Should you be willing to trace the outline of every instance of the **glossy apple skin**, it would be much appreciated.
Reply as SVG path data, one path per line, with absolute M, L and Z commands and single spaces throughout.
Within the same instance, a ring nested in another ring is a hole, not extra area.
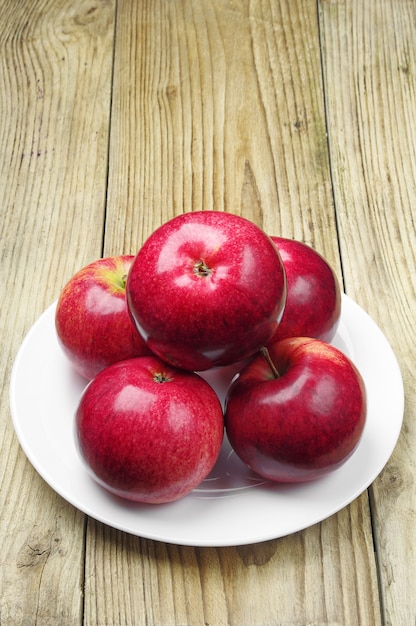
M 125 292 L 126 277 L 134 258 L 133 254 L 111 257 L 101 258 L 84 267 L 73 276 L 64 287 L 58 299 L 55 316 L 55 323 L 59 344 L 77 372 L 89 380 L 105 367 L 115 362 L 128 358 L 152 354 L 148 348 L 132 322 L 127 307 Z
M 174 218 L 157 229 L 139 250 L 129 274 L 127 285 L 127 297 L 129 309 L 138 329 L 153 352 L 172 365 L 190 370 L 202 371 L 217 366 L 225 366 L 251 356 L 274 335 L 282 314 L 286 297 L 286 279 L 283 265 L 276 248 L 269 237 L 252 222 L 236 215 L 217 211 L 195 211 Z
M 222 407 L 212 387 L 195 373 L 181 371 L 171 367 L 156 357 L 139 357 L 114 364 L 101 372 L 89 383 L 80 400 L 76 413 L 76 442 L 88 471 L 99 484 L 117 496 L 134 501 L 156 504 L 174 501 L 184 496 L 195 488 L 209 473 L 217 460 L 223 440 L 224 428 Z
M 298 482 L 316 479 L 340 467 L 353 453 L 362 435 L 366 419 L 366 396 L 364 382 L 357 368 L 342 352 L 332 345 L 313 338 L 289 338 L 272 345 L 269 350 L 270 358 L 280 374 L 276 379 L 264 355 L 257 356 L 231 384 L 226 401 L 225 424 L 230 443 L 237 455 L 255 472 L 273 481 L 284 482 Z
M 279 251 L 285 268 L 287 280 L 287 295 L 285 309 L 282 319 L 270 343 L 289 337 L 296 337 L 307 336 L 329 342 L 335 337 L 339 323 L 341 312 L 341 293 L 338 280 L 335 273 L 329 264 L 319 253 L 309 246 L 299 241 L 280 237 L 271 236 Z

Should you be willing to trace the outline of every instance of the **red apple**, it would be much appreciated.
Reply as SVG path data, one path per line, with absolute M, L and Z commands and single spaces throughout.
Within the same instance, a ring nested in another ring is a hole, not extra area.
M 329 264 L 319 253 L 309 246 L 299 241 L 285 238 L 272 236 L 273 241 L 279 250 L 285 269 L 287 278 L 287 294 L 285 310 L 280 323 L 270 343 L 289 337 L 307 336 L 329 342 L 334 338 L 338 327 L 341 311 L 341 294 L 339 284 L 335 273 Z
M 223 440 L 224 428 L 222 407 L 212 387 L 197 374 L 173 368 L 155 357 L 141 357 L 113 364 L 98 374 L 85 389 L 76 412 L 76 425 L 77 443 L 83 459 L 92 477 L 101 485 L 114 494 L 127 499 L 148 503 L 160 503 L 173 501 L 184 496 L 196 487 L 209 473 L 217 460 Z
M 318 478 L 339 467 L 351 456 L 361 438 L 366 418 L 366 397 L 364 383 L 358 370 L 348 357 L 331 344 L 312 338 L 289 338 L 275 344 L 254 359 L 231 384 L 226 401 L 225 425 L 229 441 L 235 452 L 253 471 L 273 481 L 288 482 L 306 481 Z
M 273 337 L 282 314 L 286 297 L 286 282 L 284 268 L 276 247 L 265 233 L 249 220 L 230 213 L 215 211 L 196 211 L 177 216 L 160 227 L 149 237 L 137 254 L 128 277 L 127 288 L 128 307 L 139 331 L 153 352 L 172 365 L 191 370 L 205 370 L 215 366 L 224 366 L 249 357 Z
M 127 308 L 125 288 L 128 271 L 134 259 L 132 255 L 102 258 L 84 267 L 73 276 L 64 287 L 57 302 L 55 321 L 58 339 L 64 352 L 77 372 L 88 379 L 92 378 L 102 369 L 113 363 L 124 359 L 151 353 L 132 322 Z

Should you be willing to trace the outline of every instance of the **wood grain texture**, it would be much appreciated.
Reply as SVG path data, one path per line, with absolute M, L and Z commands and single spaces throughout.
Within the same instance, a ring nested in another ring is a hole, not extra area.
M 0 624 L 78 624 L 82 618 L 84 516 L 54 493 L 31 467 L 17 442 L 10 419 L 8 389 L 11 366 L 23 337 L 37 317 L 58 295 L 65 281 L 85 263 L 101 255 L 106 182 L 114 11 L 114 2 L 95 3 L 81 0 L 70 3 L 62 0 L 17 3 L 0 0 L 0 195 L 1 262 L 0 267 L 0 317 L 2 356 L 0 363 L 1 390 L 0 491 L 1 529 Z
M 416 308 L 416 231 L 415 227 L 416 185 L 416 8 L 414 2 L 380 2 L 321 2 L 322 44 L 327 101 L 329 141 L 345 283 L 347 290 L 377 321 L 390 341 L 398 357 L 405 384 L 406 409 L 402 433 L 392 458 L 371 490 L 374 527 L 386 624 L 412 624 L 416 618 L 415 576 L 408 574 L 416 568 L 415 463 L 414 446 L 416 431 L 414 421 L 416 410 L 414 346 L 416 342 L 414 315 Z
M 414 624 L 416 618 L 415 571 L 415 399 L 414 317 L 416 295 L 415 254 L 416 159 L 416 9 L 413 0 L 365 0 L 115 0 L 0 0 L 0 327 L 2 345 L 0 415 L 0 623 L 5 625 L 168 626 L 269 626 Z M 391 460 L 369 491 L 324 522 L 284 538 L 253 545 L 215 549 L 177 546 L 135 537 L 86 518 L 44 483 L 21 451 L 10 418 L 8 388 L 12 364 L 25 333 L 74 272 L 99 256 L 135 251 L 160 223 L 181 212 L 200 209 L 228 210 L 249 217 L 271 234 L 298 238 L 315 247 L 331 262 L 347 292 L 376 319 L 397 353 L 405 384 L 406 410 L 402 434 Z
M 339 268 L 327 151 L 316 8 L 311 2 L 148 2 L 134 3 L 122 1 L 118 4 L 118 33 L 115 61 L 106 241 L 106 253 L 135 252 L 152 230 L 174 214 L 192 210 L 229 210 L 253 219 L 268 232 L 302 239 L 316 247 Z

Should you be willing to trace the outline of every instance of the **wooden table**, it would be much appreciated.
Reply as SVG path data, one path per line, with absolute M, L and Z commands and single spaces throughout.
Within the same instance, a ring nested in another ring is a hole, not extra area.
M 1 624 L 44 625 L 276 625 L 410 625 L 416 620 L 415 370 L 416 250 L 416 4 L 406 0 L 41 0 L 0 0 L 0 47 L 1 383 Z M 290 536 L 244 547 L 203 548 L 183 547 L 131 536 L 88 518 L 54 492 L 37 474 L 20 448 L 9 414 L 9 381 L 14 358 L 27 331 L 77 269 L 101 256 L 136 252 L 146 237 L 161 223 L 179 213 L 199 209 L 227 210 L 250 218 L 270 233 L 300 239 L 321 252 L 332 264 L 346 293 L 371 315 L 389 340 L 398 358 L 404 380 L 406 403 L 403 429 L 393 455 L 371 487 L 347 507 L 322 522 Z

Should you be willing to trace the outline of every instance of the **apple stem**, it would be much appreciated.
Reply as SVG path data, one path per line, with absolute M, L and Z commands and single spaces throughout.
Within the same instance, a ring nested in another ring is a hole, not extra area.
M 202 277 L 206 277 L 210 276 L 212 272 L 211 268 L 209 268 L 203 260 L 200 260 L 194 264 L 193 270 L 196 275 Z
M 280 374 L 273 362 L 271 358 L 268 349 L 265 347 L 261 347 L 260 351 L 262 355 L 265 359 L 269 366 L 275 378 L 280 378 Z
M 157 372 L 159 373 L 155 373 L 153 377 L 154 382 L 159 383 L 171 382 L 171 378 L 166 374 L 162 372 Z

